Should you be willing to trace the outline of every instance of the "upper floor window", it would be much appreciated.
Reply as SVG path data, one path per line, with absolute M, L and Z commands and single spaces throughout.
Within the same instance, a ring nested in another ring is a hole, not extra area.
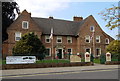
M 86 43 L 90 43 L 90 36 L 88 35 L 86 36 L 85 37 L 85 41 Z
M 107 37 L 105 40 L 105 44 L 109 44 L 109 39 Z
M 72 37 L 68 36 L 67 39 L 67 43 L 72 43 Z
M 96 43 L 100 43 L 100 36 L 96 36 Z
M 21 38 L 21 32 L 16 32 L 15 35 L 15 41 L 19 41 Z
M 22 28 L 24 29 L 28 29 L 29 23 L 28 21 L 23 21 L 22 24 Z
M 46 43 L 50 43 L 50 39 L 49 36 L 45 36 L 45 41 Z
M 57 43 L 62 43 L 62 36 L 57 36 Z
M 94 32 L 95 30 L 94 26 L 91 26 L 90 29 L 91 32 Z

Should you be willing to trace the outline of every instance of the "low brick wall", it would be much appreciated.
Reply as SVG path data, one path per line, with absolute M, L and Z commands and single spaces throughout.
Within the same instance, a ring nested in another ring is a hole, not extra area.
M 19 69 L 32 68 L 42 68 L 55 67 L 63 67 L 76 66 L 90 66 L 94 64 L 91 62 L 81 62 L 79 63 L 47 63 L 33 64 L 8 64 L 2 65 L 2 70 L 9 69 Z
M 109 62 L 105 62 L 105 65 L 119 65 L 120 63 L 120 61 L 109 61 L 111 62 L 107 61 Z

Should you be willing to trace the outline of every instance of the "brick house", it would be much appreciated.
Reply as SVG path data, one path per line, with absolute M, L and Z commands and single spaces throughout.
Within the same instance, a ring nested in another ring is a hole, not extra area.
M 50 58 L 55 58 L 57 55 L 58 52 L 60 54 L 59 59 L 66 58 L 65 55 L 66 54 L 70 53 L 73 54 L 82 53 L 84 54 L 86 52 L 93 53 L 95 57 L 96 57 L 101 54 L 103 54 L 106 52 L 105 49 L 108 44 L 114 39 L 108 35 L 101 29 L 99 25 L 96 21 L 92 15 L 84 19 L 81 17 L 73 17 L 73 21 L 55 19 L 52 17 L 47 18 L 43 18 L 31 17 L 31 13 L 28 13 L 25 9 L 11 25 L 7 30 L 8 36 L 8 40 L 3 45 L 3 56 L 12 55 L 12 49 L 16 42 L 17 41 L 19 41 L 22 35 L 28 32 L 34 32 L 39 38 L 45 46 L 47 49 L 48 53 L 47 57 Z M 49 39 L 51 32 L 51 28 L 53 28 L 53 40 L 51 40 Z M 8 50 L 5 50 L 6 49 Z

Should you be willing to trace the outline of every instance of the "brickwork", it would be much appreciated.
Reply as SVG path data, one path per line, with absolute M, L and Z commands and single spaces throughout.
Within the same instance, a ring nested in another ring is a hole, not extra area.
M 94 26 L 95 28 L 95 32 L 94 39 L 95 41 L 95 38 L 98 34 L 100 37 L 100 43 L 96 43 L 96 40 L 95 43 L 95 51 L 97 47 L 98 48 L 101 48 L 101 54 L 104 53 L 105 53 L 105 49 L 107 44 L 105 44 L 105 39 L 108 38 L 109 38 L 110 42 L 115 39 L 112 38 L 103 31 L 100 27 L 96 21 L 93 16 L 89 16 L 84 23 L 80 28 L 78 31 L 79 31 L 77 36 L 72 36 L 72 43 L 68 43 L 67 40 L 67 36 L 65 35 L 63 36 L 62 34 L 62 43 L 58 43 L 56 42 L 57 40 L 57 35 L 54 35 L 53 38 L 53 54 L 52 56 L 54 59 L 57 53 L 57 49 L 62 48 L 62 51 L 63 55 L 62 58 L 65 58 L 65 55 L 64 54 L 68 54 L 68 53 L 67 49 L 70 48 L 72 49 L 72 54 L 83 53 L 85 53 L 85 48 L 91 48 L 91 52 L 93 53 L 93 43 L 91 40 L 90 43 L 86 43 L 85 40 L 85 36 L 88 35 L 91 37 L 92 36 L 92 32 L 90 30 L 90 26 Z M 8 44 L 3 44 L 3 55 L 7 53 L 8 55 L 12 55 L 12 49 L 16 42 L 15 39 L 15 32 L 21 32 L 22 34 L 22 35 L 28 32 L 35 32 L 36 36 L 37 34 L 38 36 L 42 42 L 45 46 L 47 48 L 51 48 L 51 55 L 52 53 L 52 42 L 48 43 L 45 42 L 45 36 L 47 36 L 43 34 L 42 29 L 40 29 L 40 28 L 36 22 L 32 19 L 31 14 L 32 13 L 28 13 L 25 9 L 7 30 L 8 36 Z M 22 21 L 28 21 L 29 23 L 29 28 L 27 29 L 23 29 L 22 26 Z M 74 17 L 74 21 L 75 21 L 79 22 L 83 20 L 83 18 L 81 17 Z M 5 49 L 6 48 L 8 49 Z M 50 57 L 51 59 L 51 56 Z

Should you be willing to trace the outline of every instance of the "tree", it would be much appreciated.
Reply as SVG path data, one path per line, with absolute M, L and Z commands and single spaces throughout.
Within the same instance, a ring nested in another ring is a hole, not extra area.
M 11 24 L 12 24 L 16 16 L 15 11 L 15 9 L 18 15 L 20 11 L 19 10 L 18 4 L 15 2 L 2 2 L 2 42 L 6 40 L 8 37 L 6 30 L 7 30 L 7 29 L 10 25 Z
M 46 49 L 36 34 L 35 36 L 33 32 L 31 32 L 29 33 L 24 34 L 20 40 L 20 41 L 17 42 L 15 46 L 14 46 L 12 51 L 13 53 L 13 55 L 22 56 L 26 56 L 30 55 L 35 56 L 39 59 L 41 60 L 44 59 L 45 53 L 46 53 Z
M 120 15 L 119 10 L 120 12 L 120 7 L 114 6 L 114 5 L 110 8 L 106 9 L 103 11 L 99 13 L 101 15 L 106 22 L 107 20 L 107 23 L 106 27 L 109 27 L 111 30 L 115 28 L 120 26 L 120 22 L 119 24 L 120 20 Z
M 109 52 L 112 54 L 116 54 L 116 55 L 120 54 L 120 40 L 113 40 L 107 47 L 106 49 L 108 53 Z

